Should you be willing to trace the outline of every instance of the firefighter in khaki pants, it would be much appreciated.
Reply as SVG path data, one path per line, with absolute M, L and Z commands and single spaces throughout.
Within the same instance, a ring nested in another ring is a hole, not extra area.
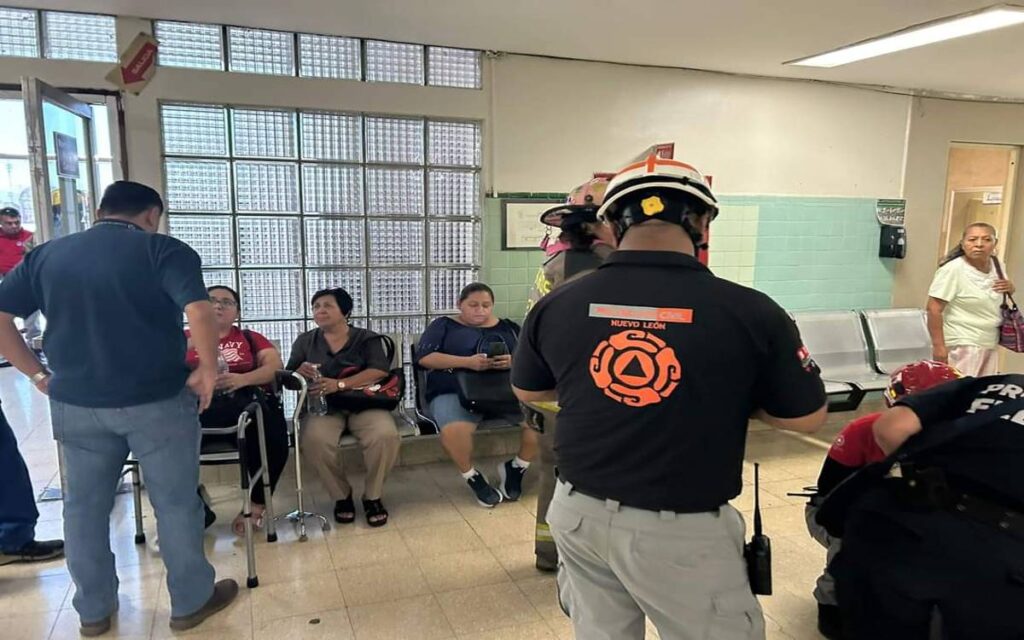
M 541 223 L 560 230 L 557 241 L 549 243 L 546 237 L 543 245 L 548 257 L 539 270 L 529 300 L 527 312 L 540 298 L 569 280 L 594 270 L 613 252 L 615 241 L 610 228 L 598 222 L 597 215 L 608 181 L 607 177 L 596 177 L 572 190 L 565 204 L 547 210 L 541 216 Z M 555 460 L 553 446 L 558 404 L 552 403 L 526 404 L 527 424 L 542 434 L 540 441 L 539 470 L 540 483 L 538 499 L 535 541 L 536 567 L 543 571 L 556 571 L 558 561 L 558 554 L 546 520 L 547 509 L 553 495 L 555 486 Z
M 591 640 L 642 640 L 647 617 L 664 640 L 725 639 L 764 640 L 762 611 L 751 590 L 743 554 L 745 522 L 728 501 L 740 493 L 743 449 L 751 415 L 779 429 L 813 432 L 826 420 L 826 400 L 819 374 L 788 315 L 766 295 L 717 278 L 694 258 L 719 207 L 703 176 L 689 164 L 652 156 L 624 168 L 610 183 L 601 210 L 620 240 L 619 249 L 596 271 L 545 296 L 527 316 L 512 366 L 512 388 L 523 403 L 559 401 L 557 445 L 559 478 L 546 518 L 558 547 L 560 600 L 572 617 L 576 637 Z

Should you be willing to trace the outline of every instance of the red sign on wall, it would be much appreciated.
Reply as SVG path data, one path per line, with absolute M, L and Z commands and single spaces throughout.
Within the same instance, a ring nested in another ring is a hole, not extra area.
M 107 76 L 107 80 L 125 90 L 137 95 L 142 91 L 152 78 L 156 69 L 156 59 L 158 48 L 157 40 L 149 34 L 141 33 L 132 41 L 130 46 L 122 53 L 119 59 L 119 65 Z

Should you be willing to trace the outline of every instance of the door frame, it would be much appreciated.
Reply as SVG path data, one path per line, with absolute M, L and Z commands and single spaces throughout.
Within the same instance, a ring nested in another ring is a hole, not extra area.
M 34 209 L 37 213 L 36 228 L 40 243 L 50 241 L 54 236 L 52 206 L 52 187 L 50 183 L 43 106 L 45 102 L 50 102 L 83 119 L 86 167 L 86 179 L 88 187 L 87 213 L 91 218 L 95 215 L 94 206 L 96 179 L 93 164 L 93 127 L 91 106 L 34 77 L 24 76 L 22 80 L 23 100 L 25 109 L 30 171 L 32 176 Z M 77 215 L 77 202 L 73 201 L 65 205 L 69 210 L 66 216 Z
M 1001 208 L 1002 214 L 1002 222 L 997 232 L 999 242 L 996 249 L 997 257 L 1005 263 L 1016 203 L 1016 190 L 1018 179 L 1018 167 L 1022 149 L 1021 145 L 954 141 L 947 146 L 946 172 L 944 188 L 946 201 L 944 203 L 938 250 L 939 261 L 944 257 L 950 236 L 955 232 L 951 228 L 954 190 L 948 188 L 950 171 L 949 154 L 953 148 L 995 148 L 1010 151 L 1009 165 L 1005 184 L 1001 185 L 1003 197 Z M 977 186 L 978 191 L 991 190 Z

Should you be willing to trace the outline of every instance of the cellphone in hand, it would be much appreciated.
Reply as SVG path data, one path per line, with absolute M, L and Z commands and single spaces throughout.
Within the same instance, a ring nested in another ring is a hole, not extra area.
M 489 344 L 486 354 L 489 358 L 495 358 L 509 354 L 507 345 L 503 342 L 493 342 Z

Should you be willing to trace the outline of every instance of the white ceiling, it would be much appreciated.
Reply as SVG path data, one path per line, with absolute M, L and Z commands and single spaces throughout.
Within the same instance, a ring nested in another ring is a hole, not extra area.
M 694 68 L 771 76 L 797 77 L 977 95 L 1024 99 L 1024 25 L 894 54 L 833 69 L 815 69 L 783 66 L 781 62 L 820 52 L 933 19 L 992 5 L 989 0 L 678 0 L 288 0 L 2 0 L 6 4 L 254 26 L 596 60 Z

